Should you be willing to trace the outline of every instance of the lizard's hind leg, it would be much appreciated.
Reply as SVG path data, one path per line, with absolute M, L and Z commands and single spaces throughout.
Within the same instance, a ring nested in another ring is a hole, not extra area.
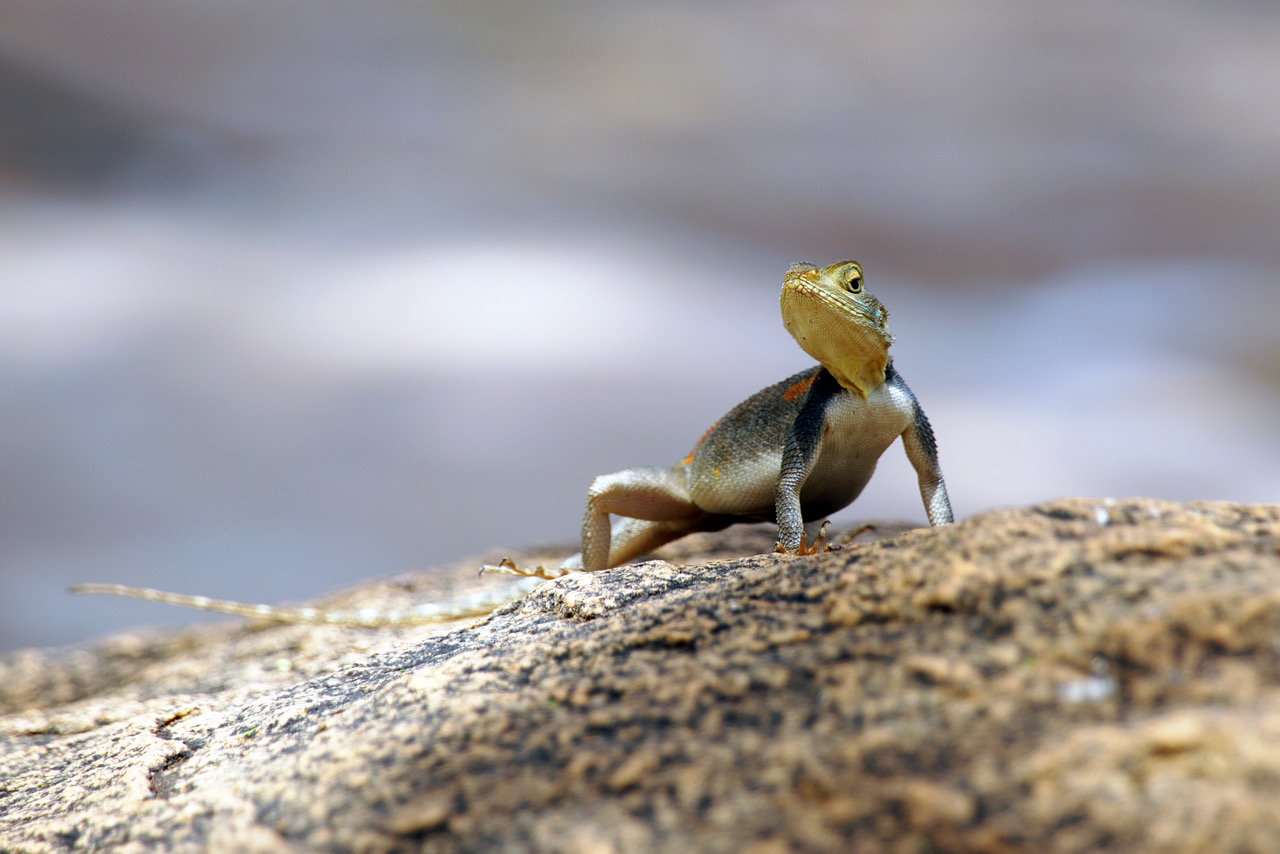
M 630 469 L 596 477 L 589 488 L 587 505 L 582 526 L 582 570 L 595 571 L 618 565 L 695 530 L 699 521 L 709 515 L 694 503 L 688 492 L 686 468 L 681 466 L 674 468 L 652 467 Z M 610 514 L 623 518 L 611 525 Z
M 671 522 L 655 522 L 620 516 L 613 519 L 610 529 L 610 552 L 607 567 L 616 566 L 652 551 L 697 529 Z M 582 552 L 578 552 L 550 570 L 539 565 L 531 569 L 522 568 L 509 558 L 505 557 L 496 565 L 486 565 L 481 568 L 481 574 L 502 574 L 541 579 L 555 579 L 572 572 L 584 572 Z
M 496 566 L 484 566 L 480 572 L 543 578 L 555 578 L 573 571 L 596 571 L 619 565 L 696 530 L 710 516 L 695 504 L 688 494 L 686 469 L 682 466 L 675 468 L 652 467 L 631 469 L 596 477 L 590 486 L 581 534 L 582 551 L 549 571 L 540 566 L 532 570 L 522 569 L 506 558 Z

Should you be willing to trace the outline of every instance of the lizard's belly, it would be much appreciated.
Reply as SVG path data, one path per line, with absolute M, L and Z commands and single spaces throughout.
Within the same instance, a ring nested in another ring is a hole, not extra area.
M 874 472 L 878 459 L 909 426 L 912 415 L 911 403 L 886 385 L 882 386 L 865 399 L 848 396 L 833 401 L 826 414 L 823 439 L 816 464 L 800 491 L 801 509 L 806 521 L 833 513 L 849 505 L 862 491 Z

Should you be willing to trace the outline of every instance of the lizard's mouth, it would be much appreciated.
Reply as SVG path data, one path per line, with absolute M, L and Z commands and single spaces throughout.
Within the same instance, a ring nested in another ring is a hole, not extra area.
M 814 270 L 788 271 L 785 279 L 782 297 L 785 303 L 790 298 L 793 303 L 791 311 L 809 314 L 820 312 L 831 312 L 837 316 L 831 321 L 857 325 L 884 339 L 886 348 L 893 341 L 887 326 L 888 313 L 875 297 L 868 293 L 852 294 L 821 281 L 818 277 L 822 271 Z M 784 308 L 784 315 L 789 314 Z

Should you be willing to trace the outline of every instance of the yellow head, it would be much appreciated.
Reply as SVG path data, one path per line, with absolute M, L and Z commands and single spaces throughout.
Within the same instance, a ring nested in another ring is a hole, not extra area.
M 792 264 L 786 274 L 780 300 L 784 326 L 806 352 L 826 367 L 842 386 L 864 396 L 883 382 L 892 338 L 887 325 L 888 312 L 876 297 L 864 290 L 861 266 L 851 261 L 842 261 L 823 268 L 807 263 Z

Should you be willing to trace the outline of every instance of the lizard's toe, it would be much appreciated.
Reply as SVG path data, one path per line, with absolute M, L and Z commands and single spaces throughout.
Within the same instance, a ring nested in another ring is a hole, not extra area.
M 480 568 L 479 574 L 506 574 L 521 577 L 530 577 L 551 580 L 567 574 L 567 570 L 559 568 L 548 570 L 539 565 L 532 569 L 523 569 L 519 567 L 508 557 L 504 557 L 497 565 L 485 565 Z
M 802 531 L 798 548 L 793 552 L 788 549 L 780 542 L 775 545 L 775 552 L 800 556 L 812 555 L 824 551 L 829 551 L 832 547 L 826 543 L 826 532 L 830 521 L 824 521 L 821 526 L 817 537 L 813 545 L 808 547 L 807 540 L 807 533 Z

